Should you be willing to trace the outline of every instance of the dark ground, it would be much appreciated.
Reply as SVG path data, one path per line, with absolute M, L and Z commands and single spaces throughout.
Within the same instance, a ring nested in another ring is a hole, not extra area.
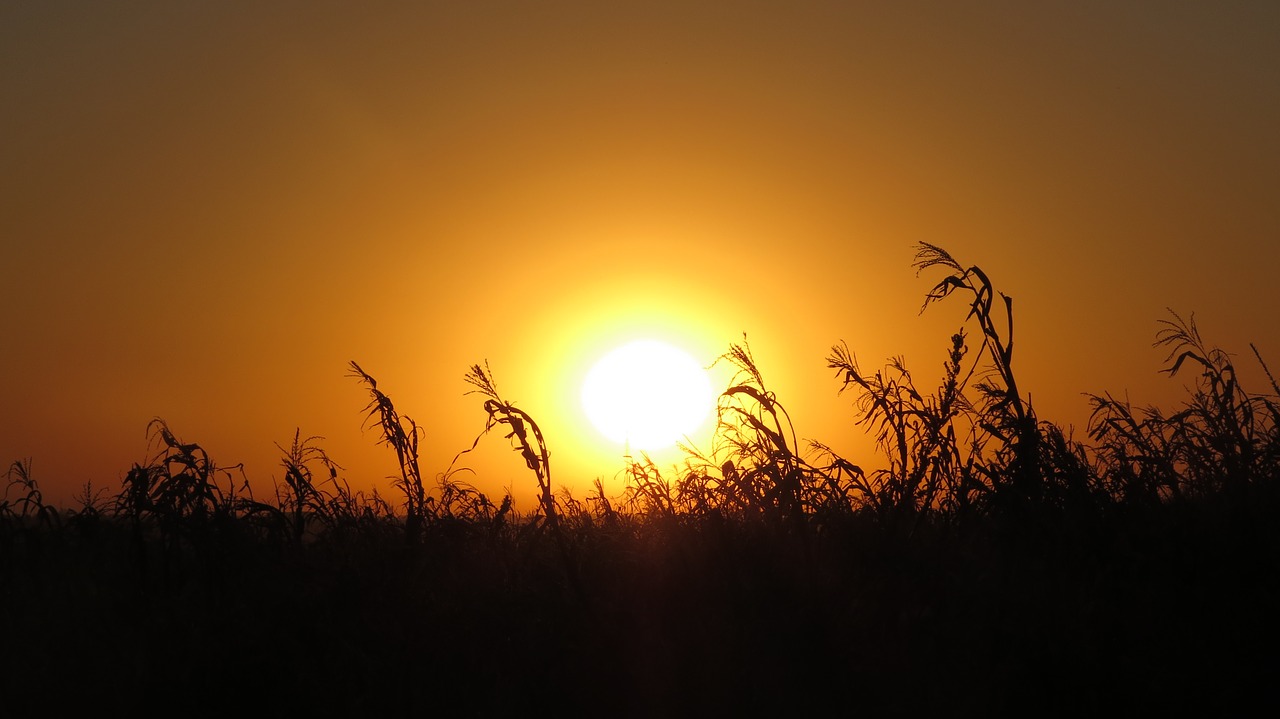
M 8 523 L 0 545 L 0 606 L 6 619 L 3 659 L 5 716 L 33 716 L 118 708 L 136 715 L 221 716 L 230 711 L 319 716 L 494 716 L 526 713 L 606 716 L 725 716 L 744 712 L 883 716 L 1098 715 L 1104 712 L 1210 715 L 1266 714 L 1279 708 L 1276 611 L 1280 597 L 1280 534 L 1268 511 L 1230 513 L 1199 507 L 1093 518 L 1086 524 L 1044 517 L 1017 523 L 887 525 L 855 517 L 827 526 L 749 524 L 703 517 L 573 527 L 564 553 L 547 533 L 496 532 L 466 522 L 437 524 L 413 547 L 398 532 L 360 532 L 303 545 L 274 541 L 229 526 L 167 550 L 157 540 L 138 545 L 129 524 L 101 517 L 51 528 Z

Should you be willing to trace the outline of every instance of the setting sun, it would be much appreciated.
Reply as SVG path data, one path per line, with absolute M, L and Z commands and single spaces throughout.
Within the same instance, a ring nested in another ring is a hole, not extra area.
M 653 340 L 637 340 L 617 348 L 598 360 L 586 376 L 582 386 L 582 407 L 594 427 L 605 437 L 630 449 L 651 450 L 671 446 L 700 426 L 709 416 L 713 403 L 713 392 L 707 372 L 687 353 L 668 344 Z

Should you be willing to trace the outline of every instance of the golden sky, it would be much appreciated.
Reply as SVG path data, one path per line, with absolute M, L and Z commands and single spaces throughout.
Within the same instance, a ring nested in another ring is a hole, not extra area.
M 276 444 L 315 434 L 357 487 L 388 490 L 393 458 L 360 423 L 368 394 L 345 371 L 355 359 L 424 431 L 423 472 L 440 473 L 483 427 L 484 413 L 462 378 L 470 365 L 488 360 L 504 396 L 544 424 L 556 481 L 585 489 L 595 476 L 613 477 L 622 465 L 577 418 L 577 384 L 596 355 L 639 334 L 667 337 L 709 363 L 746 333 L 766 380 L 792 414 L 799 435 L 832 444 L 866 465 L 866 441 L 823 358 L 844 339 L 867 370 L 900 353 L 922 379 L 938 374 L 965 307 L 946 303 L 917 314 L 933 275 L 917 278 L 910 264 L 915 243 L 927 240 L 984 269 L 1016 301 L 1016 368 L 1040 415 L 1084 431 L 1088 392 L 1127 392 L 1136 403 L 1174 404 L 1181 382 L 1158 375 L 1164 353 L 1149 346 L 1166 307 L 1195 315 L 1207 339 L 1230 350 L 1262 391 L 1248 342 L 1280 364 L 1280 329 L 1272 316 L 1280 291 L 1280 5 L 1273 2 L 488 2 L 16 2 L 0 8 L 0 462 L 28 457 L 48 499 L 65 502 L 88 481 L 114 492 L 131 464 L 148 458 L 146 424 L 157 415 L 224 465 L 240 463 L 261 495 L 280 474 Z M 497 435 L 470 458 L 481 490 L 532 492 L 533 479 Z

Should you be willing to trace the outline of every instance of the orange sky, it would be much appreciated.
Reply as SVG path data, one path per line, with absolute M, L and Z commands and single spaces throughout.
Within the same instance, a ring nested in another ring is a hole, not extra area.
M 522 3 L 322 2 L 16 2 L 0 8 L 0 461 L 28 458 L 49 499 L 65 503 L 87 481 L 114 492 L 131 463 L 147 458 L 146 424 L 157 415 L 224 465 L 241 462 L 261 495 L 279 475 L 277 443 L 316 434 L 356 487 L 389 489 L 392 458 L 360 424 L 367 393 L 344 373 L 356 359 L 425 431 L 423 469 L 434 475 L 483 428 L 484 414 L 462 378 L 469 365 L 488 360 L 506 397 L 544 423 L 556 480 L 581 487 L 622 467 L 577 420 L 576 383 L 595 355 L 642 332 L 669 337 L 709 362 L 746 332 L 763 372 L 795 419 L 799 433 L 857 454 L 866 444 L 823 358 L 843 338 L 868 370 L 901 353 L 922 378 L 936 375 L 964 307 L 944 304 L 916 316 L 930 278 L 913 276 L 913 244 L 929 240 L 984 268 L 1017 303 L 1016 370 L 1042 417 L 1085 428 L 1087 391 L 1129 392 L 1135 402 L 1173 404 L 1179 385 L 1156 374 L 1164 355 L 1149 345 L 1166 307 L 1195 313 L 1207 339 L 1237 353 L 1253 379 L 1251 341 L 1280 368 L 1280 331 L 1271 315 L 1280 294 L 1280 5 L 1270 2 Z M 472 458 L 477 486 L 498 496 L 507 485 L 531 497 L 533 480 L 496 435 Z

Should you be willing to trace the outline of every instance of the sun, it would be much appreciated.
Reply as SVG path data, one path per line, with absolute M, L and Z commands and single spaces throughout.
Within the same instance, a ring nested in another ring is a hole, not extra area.
M 714 403 L 714 397 L 708 372 L 689 354 L 662 341 L 642 339 L 620 346 L 599 359 L 584 378 L 581 391 L 582 407 L 594 427 L 607 438 L 632 450 L 650 451 L 669 447 L 700 427 L 709 416 Z

